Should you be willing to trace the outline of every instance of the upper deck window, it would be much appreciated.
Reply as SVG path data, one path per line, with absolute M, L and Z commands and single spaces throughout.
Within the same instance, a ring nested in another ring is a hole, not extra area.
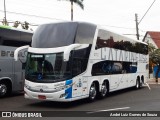
M 131 39 L 124 37 L 121 36 L 108 31 L 102 30 L 100 29 L 98 33 L 97 40 L 95 48 L 96 49 L 107 47 L 121 50 L 124 50 L 137 53 L 144 54 L 148 54 L 148 49 L 147 45 L 137 41 L 137 42 Z

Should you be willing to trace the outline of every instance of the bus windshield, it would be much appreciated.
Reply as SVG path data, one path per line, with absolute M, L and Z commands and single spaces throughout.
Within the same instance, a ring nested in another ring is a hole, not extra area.
M 46 54 L 42 54 L 28 53 L 26 67 L 26 71 L 25 75 L 26 79 L 35 82 L 56 82 L 61 81 L 67 79 L 71 76 L 71 72 L 69 66 L 69 62 L 64 62 L 63 59 L 63 53 L 58 53 Z

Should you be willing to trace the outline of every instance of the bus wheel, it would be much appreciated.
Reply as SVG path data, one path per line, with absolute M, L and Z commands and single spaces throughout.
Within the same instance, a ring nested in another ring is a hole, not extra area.
M 7 95 L 7 94 L 8 88 L 7 90 L 7 85 L 3 83 L 0 83 L 0 97 L 3 97 Z
M 91 101 L 95 100 L 97 93 L 96 86 L 97 85 L 93 82 L 90 88 L 89 93 L 89 100 Z
M 104 81 L 101 87 L 100 97 L 103 98 L 105 97 L 108 92 L 108 89 L 106 81 L 105 83 Z
M 140 81 L 141 80 L 137 79 L 135 88 L 138 89 L 140 89 L 141 85 L 140 86 Z

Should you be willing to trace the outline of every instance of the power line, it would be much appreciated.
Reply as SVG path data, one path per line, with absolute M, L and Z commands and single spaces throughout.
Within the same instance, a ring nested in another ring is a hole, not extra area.
M 102 24 L 104 25 L 101 24 L 101 26 L 105 26 L 117 28 L 130 29 L 136 29 L 134 28 L 130 28 L 117 26 L 107 25 Z
M 139 25 L 145 16 L 151 8 L 155 2 L 156 0 L 153 1 L 153 2 L 148 9 L 141 19 L 138 24 Z
M 153 39 L 160 40 L 160 36 L 159 38 L 157 37 L 145 37 L 145 35 L 140 35 L 140 37 L 150 38 Z M 124 35 L 131 35 L 136 36 L 136 34 L 121 34 Z
M 35 15 L 28 14 L 20 13 L 16 12 L 6 11 L 7 13 L 14 14 L 23 15 L 33 17 L 42 18 L 54 20 L 58 20 L 67 21 L 67 20 L 56 18 L 47 17 Z M 0 12 L 5 12 L 2 10 L 0 10 Z
M 7 13 L 14 14 L 23 15 L 32 17 L 36 17 L 40 18 L 49 19 L 54 20 L 52 19 L 56 20 L 67 21 L 67 20 L 56 18 L 47 17 L 34 15 L 21 13 L 17 12 L 6 11 Z M 130 28 L 117 26 L 107 25 L 102 25 L 100 26 L 105 26 L 117 28 L 130 29 L 136 29 L 134 28 Z M 36 24 L 31 24 L 29 25 L 38 26 L 37 24 Z M 2 10 L 0 10 L 0 12 L 5 12 Z M 12 23 L 12 22 L 11 21 L 11 23 Z
M 121 34 L 124 35 L 128 35 L 126 36 L 130 35 L 135 36 L 136 38 L 137 34 Z M 144 37 L 144 35 L 139 35 L 139 37 Z

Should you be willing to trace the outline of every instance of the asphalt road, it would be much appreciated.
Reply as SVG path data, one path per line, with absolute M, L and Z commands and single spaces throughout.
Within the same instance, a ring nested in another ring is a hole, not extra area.
M 68 103 L 53 102 L 47 101 L 41 101 L 24 99 L 23 94 L 15 94 L 11 96 L 5 98 L 1 98 L 0 101 L 0 111 L 34 111 L 38 112 L 43 111 L 50 111 L 54 114 L 54 111 L 78 111 L 76 112 L 83 111 L 92 115 L 94 116 L 98 113 L 103 114 L 104 111 L 154 111 L 160 111 L 160 85 L 156 84 L 158 85 L 150 85 L 151 90 L 146 86 L 141 89 L 137 90 L 135 90 L 132 88 L 110 93 L 106 98 L 102 99 L 98 99 L 95 101 L 90 103 L 85 100 L 86 99 Z M 151 120 L 152 118 L 157 119 L 156 117 L 146 117 L 145 119 Z M 98 120 L 101 118 L 97 117 L 92 117 L 92 120 Z M 56 119 L 61 119 L 60 116 Z M 72 116 L 70 120 L 74 119 L 75 120 Z M 110 117 L 110 119 L 115 119 L 112 117 Z M 87 118 L 85 119 L 89 120 L 91 119 Z M 51 118 L 46 118 L 47 120 Z M 76 118 L 76 120 L 80 119 Z M 118 117 L 114 118 L 117 119 Z M 129 119 L 133 119 L 133 116 L 132 118 Z M 121 118 L 122 117 L 118 118 L 121 119 Z M 2 119 L 1 117 L 0 120 Z

